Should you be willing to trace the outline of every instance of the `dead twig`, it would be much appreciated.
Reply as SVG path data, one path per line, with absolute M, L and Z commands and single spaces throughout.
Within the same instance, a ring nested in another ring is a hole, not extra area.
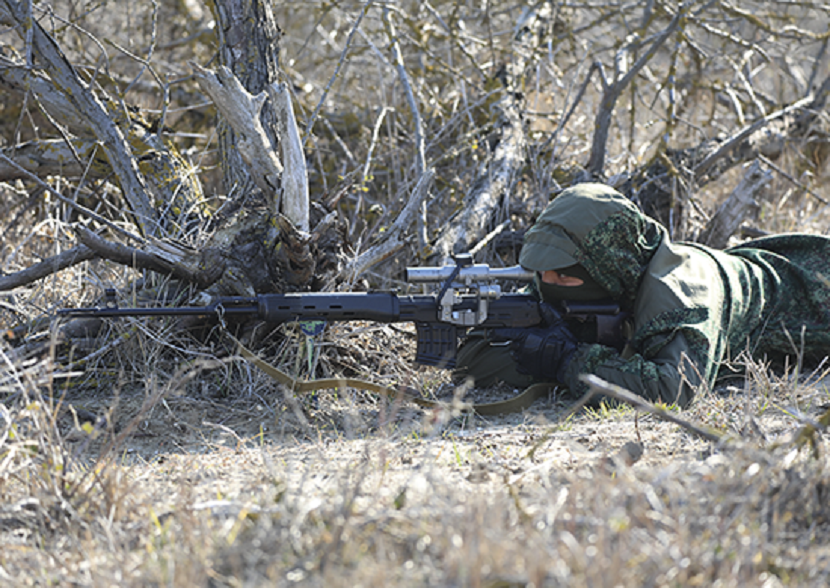
M 627 403 L 637 410 L 651 414 L 662 420 L 681 426 L 690 432 L 708 441 L 715 443 L 721 443 L 726 439 L 723 435 L 707 427 L 684 420 L 671 412 L 655 405 L 643 398 L 622 387 L 607 382 L 592 374 L 586 374 L 579 377 L 591 388 L 571 410 L 565 418 L 578 411 L 597 395 L 603 395 Z
M 343 66 L 346 61 L 347 54 L 352 45 L 353 38 L 367 12 L 374 2 L 374 0 L 368 0 L 364 5 L 349 34 L 337 65 L 324 90 L 317 105 L 306 123 L 305 136 L 309 138 L 312 132 L 320 111 L 327 98 L 332 86 L 337 79 Z
M 830 201 L 829 201 L 818 194 L 796 178 L 771 161 L 763 155 L 759 154 L 758 159 L 788 181 L 798 188 L 811 196 L 826 206 L 830 205 Z
M 409 106 L 412 113 L 414 132 L 414 138 L 416 150 L 416 166 L 419 177 L 426 173 L 427 168 L 426 164 L 425 145 L 422 120 L 415 95 L 404 65 L 404 61 L 398 40 L 398 36 L 388 8 L 385 8 L 383 12 L 384 23 L 390 38 L 393 60 Z M 417 231 L 419 250 L 423 251 L 427 243 L 427 209 L 425 200 L 421 202 L 420 213 L 417 218 Z
M 385 240 L 371 248 L 346 265 L 334 281 L 352 280 L 361 275 L 370 267 L 391 256 L 406 243 L 404 233 L 411 224 L 429 190 L 431 184 L 434 177 L 434 170 L 428 169 L 421 177 L 412 193 L 408 202 L 388 231 Z M 328 288 L 334 284 L 329 284 Z

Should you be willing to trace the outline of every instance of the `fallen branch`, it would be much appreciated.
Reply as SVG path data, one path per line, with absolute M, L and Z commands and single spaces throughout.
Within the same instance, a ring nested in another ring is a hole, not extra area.
M 475 243 L 479 242 L 487 232 L 491 217 L 504 196 L 512 192 L 523 166 L 526 143 L 526 138 L 518 108 L 512 96 L 505 96 L 495 108 L 501 107 L 502 115 L 497 125 L 497 144 L 490 158 L 483 164 L 458 216 L 449 223 L 441 233 L 435 243 L 433 256 L 441 262 L 449 258 L 454 254 L 466 252 Z
M 182 280 L 196 285 L 201 288 L 206 288 L 215 282 L 224 272 L 225 264 L 213 248 L 207 248 L 199 252 L 192 252 L 192 257 L 180 254 L 174 257 L 170 257 L 170 245 L 165 249 L 163 241 L 153 244 L 158 253 L 149 252 L 106 240 L 84 227 L 77 227 L 76 232 L 79 240 L 98 256 L 136 269 L 146 269 Z M 167 255 L 161 255 L 166 251 Z
M 583 407 L 594 397 L 600 395 L 610 397 L 630 405 L 637 410 L 651 414 L 662 420 L 676 424 L 696 435 L 710 442 L 719 443 L 724 440 L 724 436 L 716 431 L 704 426 L 689 422 L 662 408 L 655 405 L 643 398 L 622 387 L 607 382 L 592 374 L 580 375 L 580 380 L 586 383 L 591 388 L 569 412 L 569 416 Z
M 512 222 L 508 219 L 503 222 L 492 231 L 489 233 L 474 246 L 469 249 L 469 254 L 475 258 L 475 256 L 508 228 Z
M 724 248 L 730 238 L 738 229 L 752 208 L 757 208 L 756 196 L 772 180 L 772 173 L 768 170 L 762 168 L 757 160 L 747 166 L 746 172 L 740 183 L 724 201 L 710 220 L 697 240 L 699 242 L 715 248 Z
M 549 25 L 554 16 L 548 3 L 539 3 L 524 12 L 520 22 L 516 27 L 512 41 L 515 57 L 498 76 L 504 85 L 503 96 L 491 106 L 491 110 L 498 113 L 491 136 L 492 140 L 481 141 L 482 145 L 491 144 L 495 146 L 479 168 L 459 214 L 446 225 L 435 241 L 431 257 L 442 264 L 454 254 L 468 252 L 471 247 L 487 239 L 488 232 L 496 223 L 505 220 L 498 217 L 498 210 L 509 210 L 509 199 L 521 175 L 527 151 L 527 138 L 521 113 L 521 104 L 526 82 L 524 78 L 540 44 L 550 32 Z
M 0 291 L 5 291 L 24 286 L 38 280 L 80 263 L 97 257 L 96 253 L 88 247 L 82 244 L 38 263 L 20 271 L 8 275 L 0 276 Z

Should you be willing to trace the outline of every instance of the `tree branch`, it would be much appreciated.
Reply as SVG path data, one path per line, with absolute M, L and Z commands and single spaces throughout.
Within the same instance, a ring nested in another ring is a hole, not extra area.
M 285 216 L 293 223 L 296 228 L 305 233 L 309 232 L 309 190 L 306 160 L 288 88 L 285 83 L 269 85 L 268 92 L 274 109 L 284 165 L 282 180 L 282 209 Z
M 685 7 L 681 7 L 667 27 L 654 40 L 648 49 L 627 72 L 623 73 L 623 68 L 620 64 L 624 62 L 621 52 L 629 52 L 632 43 L 625 44 L 616 57 L 615 79 L 610 83 L 605 82 L 599 110 L 596 116 L 590 156 L 586 169 L 589 176 L 597 177 L 603 173 L 608 135 L 614 109 L 621 94 L 639 72 L 650 60 L 669 37 L 678 27 L 685 12 Z M 600 72 L 604 71 L 599 67 Z
M 6 291 L 23 286 L 67 268 L 97 257 L 96 252 L 84 245 L 80 245 L 19 271 L 8 275 L 0 276 L 0 291 Z
M 454 254 L 466 252 L 472 244 L 478 242 L 487 232 L 490 218 L 503 196 L 511 192 L 515 184 L 524 161 L 526 138 L 517 106 L 512 96 L 505 96 L 494 108 L 500 107 L 502 112 L 501 118 L 497 124 L 497 144 L 491 156 L 483 164 L 458 216 L 445 226 L 435 243 L 433 256 L 442 261 Z
M 722 158 L 754 133 L 773 121 L 801 108 L 810 104 L 814 101 L 814 97 L 808 96 L 784 108 L 759 119 L 751 125 L 745 127 L 728 138 L 719 144 L 718 148 L 710 153 L 698 164 L 693 169 L 694 174 L 697 176 L 705 175 L 718 160 Z
M 71 130 L 74 134 L 91 138 L 95 136 L 72 104 L 63 93 L 59 91 L 51 81 L 40 72 L 27 69 L 25 64 L 12 59 L 8 56 L 0 56 L 0 87 L 21 97 L 29 90 L 35 95 L 43 108 L 64 127 Z
M 430 189 L 434 175 L 434 170 L 428 169 L 421 176 L 412 193 L 409 200 L 393 224 L 387 232 L 386 238 L 380 243 L 372 247 L 345 266 L 335 280 L 353 280 L 362 274 L 370 267 L 386 259 L 402 248 L 405 243 L 404 235 L 406 230 L 412 223 Z
M 2 152 L 6 159 L 0 158 L 0 181 L 8 181 L 25 178 L 29 179 L 31 175 L 44 176 L 78 176 L 86 171 L 76 157 L 89 161 L 94 158 L 97 142 L 80 139 L 72 140 L 72 147 L 68 146 L 66 141 L 61 140 L 45 140 L 27 143 L 14 147 L 3 149 Z M 104 173 L 101 167 L 102 163 L 107 171 L 111 169 L 106 161 L 97 160 L 91 167 L 93 177 L 102 177 Z M 9 164 L 9 160 L 16 165 Z
M 391 48 L 393 55 L 393 62 L 398 73 L 398 77 L 405 93 L 406 99 L 412 113 L 415 146 L 416 150 L 416 169 L 419 177 L 425 173 L 427 168 L 425 150 L 425 143 L 423 133 L 423 125 L 417 101 L 405 68 L 397 33 L 388 8 L 383 9 L 383 20 L 390 38 Z M 423 251 L 427 243 L 427 212 L 426 203 L 424 199 L 417 221 L 417 231 L 419 250 Z
M 254 182 L 272 201 L 272 210 L 275 215 L 280 212 L 280 189 L 283 167 L 261 122 L 260 116 L 267 94 L 263 92 L 255 96 L 249 93 L 227 67 L 221 65 L 215 72 L 192 63 L 196 78 L 200 86 L 209 96 L 237 136 L 237 146 L 240 154 L 248 165 Z
M 5 163 L 8 168 L 17 170 L 21 177 L 25 177 L 34 182 L 54 196 L 60 201 L 77 210 L 86 216 L 137 242 L 145 242 L 141 237 L 132 233 L 118 225 L 102 217 L 93 211 L 74 201 L 60 193 L 47 183 L 11 159 L 0 150 L 0 163 Z
M 103 105 L 89 88 L 79 77 L 53 38 L 34 20 L 29 20 L 25 3 L 11 0 L 0 0 L 0 20 L 24 32 L 31 30 L 33 48 L 52 82 L 67 98 L 81 117 L 89 124 L 106 153 L 111 166 L 119 179 L 121 187 L 135 217 L 142 234 L 149 235 L 157 234 L 159 230 L 156 214 L 147 195 L 147 188 L 140 174 L 131 149 L 123 134 Z

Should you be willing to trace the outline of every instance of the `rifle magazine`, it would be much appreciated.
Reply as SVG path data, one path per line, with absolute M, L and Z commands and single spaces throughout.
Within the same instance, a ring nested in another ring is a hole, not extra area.
M 456 364 L 457 338 L 457 327 L 451 324 L 416 321 L 417 336 L 416 355 L 415 361 L 422 365 L 433 366 L 448 369 L 454 368 Z

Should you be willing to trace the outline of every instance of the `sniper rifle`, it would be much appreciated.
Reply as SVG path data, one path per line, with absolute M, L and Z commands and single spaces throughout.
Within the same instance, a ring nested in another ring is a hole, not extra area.
M 222 321 L 229 316 L 254 316 L 268 323 L 293 322 L 323 324 L 328 321 L 368 320 L 385 323 L 412 322 L 416 328 L 417 340 L 415 361 L 420 364 L 448 368 L 455 367 L 458 338 L 470 328 L 532 327 L 541 324 L 540 301 L 528 294 L 502 292 L 495 280 L 531 281 L 534 273 L 520 267 L 492 268 L 485 264 L 474 264 L 469 254 L 453 257 L 454 263 L 438 267 L 408 267 L 405 277 L 409 283 L 440 284 L 437 293 L 400 295 L 395 292 L 354 292 L 332 293 L 312 292 L 277 294 L 264 294 L 252 297 L 217 297 L 205 306 L 118 308 L 114 289 L 107 291 L 103 306 L 59 310 L 58 315 L 64 317 L 104 317 L 214 315 Z M 616 304 L 563 302 L 561 310 L 565 320 L 589 324 L 587 341 L 620 347 L 622 323 L 625 315 Z

